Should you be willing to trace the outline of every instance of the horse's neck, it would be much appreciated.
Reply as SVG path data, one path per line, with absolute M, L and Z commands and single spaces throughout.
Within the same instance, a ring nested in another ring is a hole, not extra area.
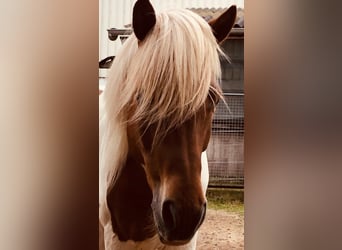
M 147 183 L 145 173 L 140 163 L 129 153 L 124 167 L 113 188 L 109 193 L 107 197 L 108 202 L 108 206 L 110 210 L 113 229 L 114 233 L 118 236 L 121 241 L 133 240 L 134 241 L 142 241 L 156 234 L 156 229 L 154 225 L 152 211 L 150 206 L 152 199 L 152 193 Z

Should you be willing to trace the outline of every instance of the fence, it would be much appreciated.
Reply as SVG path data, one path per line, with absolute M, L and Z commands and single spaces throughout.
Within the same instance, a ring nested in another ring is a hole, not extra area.
M 207 151 L 208 155 L 210 179 L 209 180 L 209 185 L 214 186 L 230 186 L 243 187 L 244 183 L 244 93 L 225 93 L 224 96 L 228 106 L 221 101 L 218 105 L 214 116 L 212 130 L 212 134 Z

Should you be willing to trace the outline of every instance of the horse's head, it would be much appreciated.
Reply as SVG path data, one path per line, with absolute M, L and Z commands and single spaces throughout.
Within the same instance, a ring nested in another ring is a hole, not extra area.
M 128 127 L 128 131 L 130 148 L 135 148 L 135 153 L 143 166 L 145 171 L 148 183 L 153 193 L 152 208 L 155 222 L 162 242 L 173 245 L 184 244 L 190 240 L 201 224 L 203 222 L 206 210 L 206 200 L 205 195 L 201 181 L 201 153 L 206 150 L 210 138 L 211 130 L 211 123 L 214 110 L 219 97 L 214 94 L 210 94 L 202 107 L 190 118 L 183 122 L 180 126 L 170 129 L 159 141 L 155 143 L 158 128 L 156 123 L 148 126 L 149 127 L 132 125 Z M 164 122 L 168 123 L 167 118 Z
M 235 21 L 237 7 L 233 6 L 215 20 L 208 24 L 198 17 L 190 21 L 168 19 L 168 25 L 172 26 L 171 22 L 184 22 L 184 27 L 190 26 L 197 27 L 193 22 L 200 22 L 198 32 L 207 32 L 209 37 L 186 33 L 183 29 L 171 35 L 184 39 L 179 46 L 188 53 L 194 53 L 186 55 L 192 58 L 188 64 L 183 65 L 180 74 L 171 74 L 168 79 L 167 73 L 177 72 L 179 65 L 173 65 L 187 59 L 185 58 L 177 59 L 177 52 L 168 59 L 160 62 L 160 71 L 165 70 L 164 74 L 148 76 L 149 80 L 159 79 L 159 85 L 152 92 L 149 87 L 146 91 L 143 86 L 138 87 L 139 93 L 134 96 L 134 103 L 131 107 L 131 113 L 135 113 L 142 107 L 152 110 L 143 120 L 138 116 L 130 122 L 127 128 L 128 140 L 130 151 L 143 166 L 148 182 L 153 194 L 152 207 L 154 219 L 161 241 L 166 244 L 175 245 L 184 244 L 190 241 L 203 221 L 206 209 L 205 191 L 202 186 L 201 179 L 201 155 L 206 149 L 211 135 L 211 124 L 215 106 L 221 97 L 219 85 L 215 81 L 214 77 L 188 77 L 189 74 L 196 74 L 191 67 L 197 68 L 200 72 L 211 65 L 206 60 L 206 55 L 197 57 L 196 53 L 204 53 L 206 46 L 213 46 L 226 38 Z M 160 27 L 152 6 L 147 0 L 138 0 L 133 10 L 133 30 L 139 42 L 138 52 L 147 48 L 144 44 L 151 42 L 151 33 L 157 32 L 155 39 L 159 41 L 154 44 L 155 50 L 147 60 L 158 60 L 158 56 L 162 57 L 162 48 L 157 47 L 159 43 L 166 44 L 162 40 L 167 32 L 175 32 L 171 29 L 163 34 Z M 190 44 L 183 36 L 192 36 L 191 41 L 198 39 L 208 39 L 211 41 L 196 41 L 201 45 L 197 48 L 186 47 Z M 177 75 L 192 81 L 186 85 L 179 85 Z M 215 56 L 218 62 L 218 54 L 217 47 L 214 47 Z M 208 54 L 208 61 L 212 60 Z M 200 83 L 204 79 L 206 84 Z M 191 96 L 187 95 L 188 89 Z M 169 53 L 175 52 L 170 49 Z M 176 86 L 170 87 L 171 83 Z

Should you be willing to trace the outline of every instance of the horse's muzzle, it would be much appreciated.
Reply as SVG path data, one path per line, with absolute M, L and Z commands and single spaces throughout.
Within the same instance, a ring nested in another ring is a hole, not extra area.
M 206 203 L 196 206 L 184 207 L 171 200 L 165 200 L 162 205 L 162 225 L 160 228 L 162 232 L 160 232 L 161 240 L 164 244 L 173 245 L 183 245 L 189 242 L 192 238 L 202 223 L 204 219 L 206 211 Z

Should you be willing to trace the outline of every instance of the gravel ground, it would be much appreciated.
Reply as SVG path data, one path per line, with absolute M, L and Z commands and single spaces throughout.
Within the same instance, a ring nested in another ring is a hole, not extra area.
M 235 212 L 227 212 L 222 210 L 218 210 L 208 209 L 205 220 L 199 230 L 199 234 L 197 242 L 197 250 L 228 250 L 232 249 L 237 250 L 244 250 L 244 218 L 243 214 Z

